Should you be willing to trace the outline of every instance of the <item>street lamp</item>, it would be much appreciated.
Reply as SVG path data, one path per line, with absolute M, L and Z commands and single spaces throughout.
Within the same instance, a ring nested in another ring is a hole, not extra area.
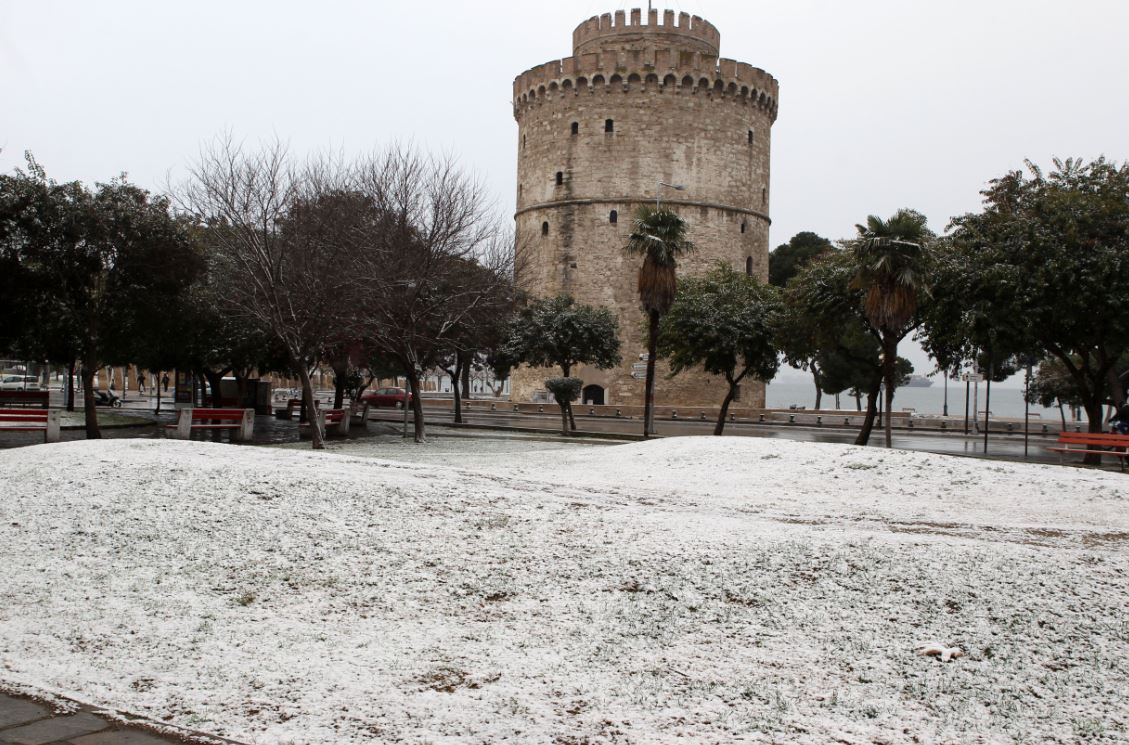
M 686 187 L 680 184 L 671 184 L 661 180 L 657 182 L 656 193 L 656 209 L 661 208 L 661 188 L 666 187 L 671 188 L 677 191 L 684 191 Z

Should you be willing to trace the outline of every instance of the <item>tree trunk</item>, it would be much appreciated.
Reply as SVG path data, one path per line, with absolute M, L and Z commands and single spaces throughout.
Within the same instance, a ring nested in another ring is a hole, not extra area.
M 862 396 L 861 392 L 856 392 L 853 397 L 856 403 L 856 412 L 862 412 Z
M 1104 428 L 1103 425 L 1103 410 L 1104 406 L 1100 395 L 1086 397 L 1090 399 L 1085 402 L 1084 406 L 1087 416 L 1088 422 L 1087 433 L 1102 433 Z M 1096 466 L 1101 464 L 1101 455 L 1095 454 L 1088 454 L 1084 456 L 1083 464 Z
M 310 375 L 304 364 L 299 363 L 294 366 L 298 371 L 302 389 L 303 409 L 307 414 L 307 419 L 310 429 L 313 449 L 324 449 L 324 434 L 321 429 L 314 405 L 314 397 Z
M 883 378 L 885 387 L 884 404 L 884 433 L 885 447 L 892 448 L 892 406 L 895 388 L 894 381 L 897 358 L 897 346 L 896 341 L 891 341 L 883 337 Z
M 870 389 L 867 393 L 867 411 L 862 428 L 854 444 L 864 446 L 868 444 L 877 414 L 877 405 L 878 397 L 881 386 L 881 376 L 876 378 Z
M 657 341 L 659 330 L 659 313 L 652 309 L 649 313 L 648 348 L 648 353 L 645 388 L 644 436 L 648 437 L 655 434 L 654 423 L 654 393 Z
M 738 388 L 738 384 L 731 382 L 726 395 L 721 406 L 718 418 L 713 432 L 714 436 L 722 436 L 730 404 L 735 398 Z
M 333 408 L 338 409 L 343 408 L 343 402 L 348 374 L 348 360 L 342 365 L 336 365 L 333 367 L 334 375 L 334 395 Z
M 1058 407 L 1060 413 L 1061 423 L 1061 431 L 1066 433 L 1067 429 L 1067 424 L 1065 414 L 1064 405 L 1060 400 Z
M 156 390 L 156 405 L 154 413 L 156 414 L 160 414 L 161 409 L 162 391 L 160 375 L 156 376 L 154 386 Z
M 470 373 L 475 353 L 471 352 L 467 354 L 461 373 L 461 390 L 464 397 L 470 400 L 471 396 L 471 390 Z
M 567 437 L 570 435 L 569 424 L 570 426 L 569 406 L 568 402 L 559 400 L 557 402 L 561 412 L 562 420 L 562 436 Z
M 75 390 L 74 386 L 75 370 L 76 365 L 74 359 L 68 363 L 67 370 L 66 397 L 67 401 L 66 410 L 73 413 L 75 409 Z
M 84 363 L 81 372 L 83 383 L 85 426 L 86 439 L 100 439 L 101 435 L 98 423 L 95 403 L 94 388 L 94 379 L 96 364 L 89 356 Z
M 566 407 L 568 415 L 569 423 L 571 431 L 577 431 L 577 427 L 575 421 L 573 409 L 571 401 L 566 402 Z
M 406 375 L 409 385 L 410 394 L 414 426 L 414 440 L 417 444 L 426 442 L 426 436 L 424 420 L 422 408 L 422 399 L 420 393 L 420 382 L 418 372 L 413 365 L 408 367 Z
M 813 363 L 811 367 L 812 376 L 816 391 L 815 402 L 815 408 L 817 411 L 821 409 L 822 397 L 821 379 L 817 368 Z
M 447 372 L 451 375 L 452 388 L 454 399 L 454 422 L 459 424 L 463 423 L 462 410 L 462 400 L 461 379 L 465 364 L 465 360 L 462 352 L 456 350 L 455 357 L 455 364 L 454 369 Z

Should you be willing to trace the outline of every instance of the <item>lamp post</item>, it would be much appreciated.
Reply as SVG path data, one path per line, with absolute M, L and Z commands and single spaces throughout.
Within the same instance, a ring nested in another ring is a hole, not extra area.
M 661 180 L 657 182 L 656 193 L 656 209 L 661 208 L 661 188 L 666 187 L 671 188 L 677 191 L 684 191 L 686 187 L 680 184 L 671 184 Z

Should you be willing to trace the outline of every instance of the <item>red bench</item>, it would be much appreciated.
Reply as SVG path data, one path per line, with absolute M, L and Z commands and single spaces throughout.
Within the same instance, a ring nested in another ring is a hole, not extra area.
M 1129 435 L 1123 435 L 1103 433 L 1080 433 L 1062 432 L 1057 439 L 1057 446 L 1053 447 L 1048 446 L 1046 450 L 1060 453 L 1060 462 L 1066 454 L 1090 455 L 1094 454 L 1118 458 L 1123 471 L 1126 457 L 1129 456 Z M 1112 448 L 1121 448 L 1118 451 Z
M 47 409 L 49 405 L 49 392 L 37 390 L 16 390 L 14 391 L 0 391 L 0 406 L 11 406 L 15 405 L 36 407 L 42 409 Z
M 45 433 L 45 442 L 56 442 L 60 441 L 61 421 L 61 410 L 23 408 L 17 409 L 0 409 L 0 432 L 30 432 L 41 431 Z
M 177 410 L 177 424 L 166 425 L 166 428 L 175 430 L 175 437 L 179 439 L 190 439 L 192 430 L 231 430 L 231 440 L 236 441 L 249 441 L 253 435 L 254 409 L 198 408 L 187 407 Z

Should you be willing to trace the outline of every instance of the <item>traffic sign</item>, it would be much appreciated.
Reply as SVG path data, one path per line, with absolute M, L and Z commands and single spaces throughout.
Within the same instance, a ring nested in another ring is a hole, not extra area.
M 961 377 L 962 382 L 966 382 L 977 383 L 984 381 L 984 377 L 982 374 L 974 373 L 964 373 Z
M 647 365 L 646 361 L 632 364 L 632 374 L 633 378 L 641 380 L 646 378 Z

